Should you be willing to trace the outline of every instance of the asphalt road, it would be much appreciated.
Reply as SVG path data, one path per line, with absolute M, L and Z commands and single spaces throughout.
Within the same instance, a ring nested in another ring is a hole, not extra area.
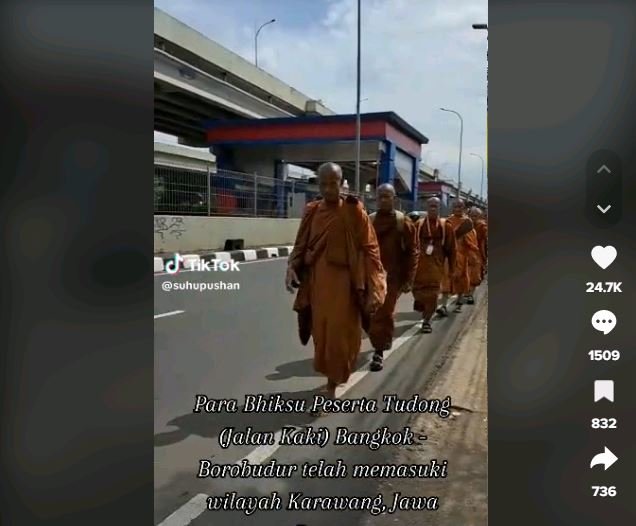
M 311 344 L 304 348 L 298 340 L 295 315 L 292 310 L 293 297 L 283 287 L 285 259 L 240 264 L 240 272 L 182 272 L 175 276 L 159 275 L 155 277 L 155 316 L 176 311 L 184 312 L 155 319 L 155 523 L 165 526 L 192 525 L 226 526 L 243 525 L 276 526 L 305 524 L 311 526 L 354 525 L 362 519 L 364 512 L 258 512 L 250 517 L 238 512 L 191 511 L 187 503 L 198 494 L 221 495 L 233 490 L 248 496 L 262 496 L 278 490 L 283 496 L 290 491 L 301 491 L 308 495 L 376 495 L 376 481 L 344 479 L 304 479 L 299 476 L 288 479 L 196 479 L 199 459 L 211 459 L 216 463 L 234 463 L 254 451 L 255 446 L 234 446 L 222 450 L 218 443 L 219 433 L 228 426 L 243 428 L 250 426 L 259 431 L 276 431 L 287 425 L 336 427 L 346 425 L 351 430 L 374 430 L 384 425 L 396 430 L 405 425 L 409 414 L 361 414 L 333 415 L 316 420 L 305 414 L 193 414 L 196 394 L 204 394 L 211 398 L 237 398 L 240 404 L 246 394 L 280 394 L 292 398 L 311 397 L 325 382 L 313 371 Z M 411 311 L 413 297 L 405 296 L 399 301 L 396 337 L 404 334 L 382 372 L 365 374 L 346 394 L 346 398 L 368 397 L 379 398 L 385 393 L 396 393 L 406 398 L 419 391 L 438 368 L 470 311 L 468 306 L 463 313 L 435 323 L 433 335 L 411 335 L 418 316 Z M 284 463 L 341 459 L 349 463 L 381 463 L 385 452 L 360 446 L 293 447 L 283 446 L 270 457 Z M 240 291 L 162 291 L 163 281 L 198 283 L 218 281 L 239 282 Z M 369 343 L 365 338 L 359 364 L 359 371 L 368 371 Z

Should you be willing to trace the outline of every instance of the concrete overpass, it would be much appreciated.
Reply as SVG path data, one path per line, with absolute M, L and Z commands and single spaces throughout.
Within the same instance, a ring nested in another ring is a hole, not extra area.
M 155 8 L 154 15 L 154 95 L 155 113 L 154 130 L 179 137 L 183 144 L 205 148 L 205 130 L 202 122 L 215 118 L 228 119 L 244 118 L 249 119 L 302 116 L 334 115 L 334 112 L 321 103 L 287 85 L 278 79 L 159 9 Z

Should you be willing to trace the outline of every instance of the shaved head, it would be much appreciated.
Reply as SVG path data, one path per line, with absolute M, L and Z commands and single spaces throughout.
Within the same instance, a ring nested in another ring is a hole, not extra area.
M 470 216 L 475 218 L 479 218 L 483 215 L 481 209 L 477 207 L 472 207 L 469 212 Z
M 386 183 L 381 185 L 377 188 L 377 200 L 378 210 L 384 212 L 392 212 L 394 209 L 396 193 L 395 188 L 390 183 Z
M 453 214 L 458 217 L 460 217 L 464 214 L 465 208 L 465 203 L 462 199 L 457 199 L 454 203 L 452 209 L 453 207 Z
M 317 175 L 319 180 L 327 176 L 337 176 L 342 181 L 342 168 L 337 164 L 332 162 L 328 162 L 319 166 L 317 171 Z
M 384 183 L 377 188 L 377 192 L 378 194 L 381 192 L 386 192 L 390 193 L 394 196 L 397 194 L 393 185 L 389 183 Z
M 335 204 L 339 202 L 340 196 L 340 190 L 342 182 L 342 168 L 336 163 L 329 162 L 323 164 L 318 168 L 317 173 L 320 192 L 324 200 L 328 204 Z
M 433 220 L 437 220 L 439 216 L 439 212 L 441 201 L 438 197 L 432 197 L 427 200 L 427 217 Z

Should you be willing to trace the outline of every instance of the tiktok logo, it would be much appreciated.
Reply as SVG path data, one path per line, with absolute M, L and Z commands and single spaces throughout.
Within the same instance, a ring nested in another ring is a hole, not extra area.
M 183 257 L 179 253 L 175 253 L 174 257 L 166 263 L 165 269 L 168 274 L 175 274 L 179 272 L 179 264 L 184 261 Z

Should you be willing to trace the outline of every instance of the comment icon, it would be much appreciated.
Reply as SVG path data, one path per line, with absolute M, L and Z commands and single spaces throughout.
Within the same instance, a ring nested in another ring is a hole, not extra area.
M 597 331 L 601 332 L 606 335 L 610 333 L 616 326 L 617 322 L 616 316 L 611 311 L 605 310 L 600 310 L 595 313 L 592 318 L 592 325 Z

